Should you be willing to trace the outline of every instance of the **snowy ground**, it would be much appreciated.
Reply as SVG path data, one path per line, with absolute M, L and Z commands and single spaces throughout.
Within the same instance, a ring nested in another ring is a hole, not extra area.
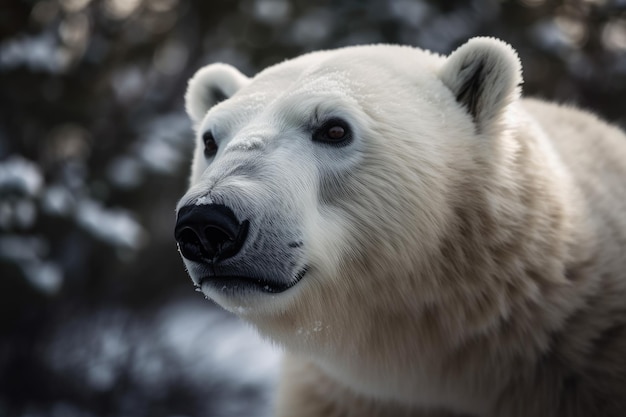
M 116 415 L 145 415 L 145 404 L 153 403 L 168 395 L 173 386 L 182 387 L 190 392 L 190 398 L 199 403 L 197 417 L 269 416 L 271 412 L 271 401 L 279 368 L 280 352 L 261 339 L 254 330 L 239 320 L 206 302 L 185 302 L 174 303 L 161 309 L 157 315 L 147 318 L 135 318 L 126 311 L 102 311 L 95 317 L 81 317 L 63 325 L 52 338 L 46 357 L 50 364 L 59 374 L 65 374 L 86 385 L 94 392 L 108 392 L 123 382 L 127 388 L 125 404 L 117 407 Z M 57 411 L 47 410 L 40 414 L 64 417 L 87 417 L 98 411 L 79 408 L 73 405 L 60 403 L 56 407 Z M 184 417 L 182 413 L 170 417 Z

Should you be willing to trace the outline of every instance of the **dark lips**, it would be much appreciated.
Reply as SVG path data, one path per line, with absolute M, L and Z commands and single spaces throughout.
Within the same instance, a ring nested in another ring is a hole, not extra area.
M 276 294 L 281 293 L 296 285 L 306 274 L 309 268 L 306 266 L 295 275 L 291 281 L 284 283 L 280 283 L 262 278 L 243 276 L 216 276 L 210 275 L 202 277 L 196 287 L 201 289 L 204 284 L 209 285 L 219 291 L 227 291 L 231 292 L 250 291 Z

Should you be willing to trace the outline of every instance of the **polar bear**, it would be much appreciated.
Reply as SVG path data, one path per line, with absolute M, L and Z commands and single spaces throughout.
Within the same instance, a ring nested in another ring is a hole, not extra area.
M 176 239 L 186 267 L 195 285 L 210 299 L 254 325 L 263 336 L 284 348 L 286 357 L 275 410 L 278 416 L 471 416 L 475 417 L 626 416 L 626 136 L 587 112 L 520 97 L 521 65 L 513 48 L 493 38 L 473 38 L 446 57 L 411 47 L 384 45 L 358 46 L 311 53 L 271 66 L 250 79 L 228 64 L 213 64 L 199 70 L 189 82 L 185 105 L 198 136 L 189 189 L 177 205 Z

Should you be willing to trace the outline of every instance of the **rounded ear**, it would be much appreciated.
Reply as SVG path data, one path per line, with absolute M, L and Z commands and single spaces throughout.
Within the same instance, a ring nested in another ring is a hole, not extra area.
M 237 92 L 240 88 L 249 83 L 249 78 L 244 75 L 238 70 L 231 65 L 220 63 L 216 63 L 204 67 L 197 71 L 189 81 L 185 97 L 185 104 L 187 113 L 195 124 L 202 120 L 208 110 L 216 104 L 230 97 Z
M 501 121 L 507 106 L 518 98 L 520 94 L 519 86 L 522 82 L 521 64 L 517 54 L 511 46 L 495 38 L 478 37 L 471 39 L 448 56 L 440 70 L 439 76 L 443 82 L 454 94 L 458 102 L 464 106 L 475 121 L 478 132 L 485 133 Z

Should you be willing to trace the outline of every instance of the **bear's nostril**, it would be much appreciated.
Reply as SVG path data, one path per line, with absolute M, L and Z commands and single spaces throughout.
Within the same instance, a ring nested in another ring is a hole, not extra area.
M 207 249 L 214 252 L 218 252 L 222 247 L 235 240 L 235 237 L 231 237 L 228 233 L 219 227 L 211 225 L 204 228 L 204 236 L 206 240 L 204 243 L 204 246 L 209 247 Z
M 201 242 L 197 234 L 190 228 L 185 228 L 180 232 L 179 237 L 179 239 L 185 243 L 201 246 Z
M 175 234 L 182 255 L 189 260 L 200 262 L 216 262 L 234 256 L 244 244 L 248 228 L 248 220 L 240 223 L 230 209 L 222 205 L 202 205 L 198 206 L 185 206 L 179 211 L 176 225 Z
M 202 243 L 199 237 L 193 229 L 187 227 L 182 230 L 178 235 L 177 240 L 179 244 L 180 250 L 185 257 L 189 259 L 196 260 L 202 259 L 203 254 L 202 247 Z

